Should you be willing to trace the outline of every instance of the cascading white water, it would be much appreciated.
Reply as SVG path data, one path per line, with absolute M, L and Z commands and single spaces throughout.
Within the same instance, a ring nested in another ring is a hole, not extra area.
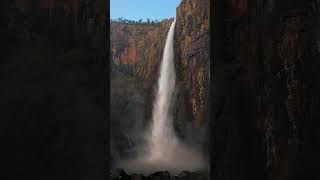
M 170 169 L 181 170 L 188 170 L 203 169 L 205 166 L 205 161 L 200 153 L 180 141 L 175 134 L 173 127 L 173 119 L 171 109 L 174 97 L 175 85 L 175 78 L 176 78 L 174 66 L 174 47 L 173 49 L 175 26 L 176 20 L 174 20 L 169 30 L 167 37 L 160 69 L 160 76 L 158 82 L 158 89 L 153 109 L 152 123 L 151 130 L 151 134 L 149 137 L 149 160 L 153 162 L 153 164 L 157 164 L 161 167 L 170 167 Z
M 195 148 L 188 146 L 180 141 L 175 135 L 173 127 L 172 115 L 170 109 L 172 105 L 174 97 L 175 85 L 174 52 L 173 44 L 174 40 L 174 32 L 176 19 L 174 20 L 169 30 L 167 37 L 162 60 L 160 67 L 160 76 L 158 80 L 158 87 L 156 97 L 153 108 L 152 121 L 150 129 L 150 133 L 147 133 L 147 154 L 144 150 L 137 159 L 121 162 L 119 162 L 119 166 L 125 168 L 128 172 L 137 173 L 150 173 L 156 171 L 168 170 L 168 171 L 176 173 L 183 170 L 189 170 L 189 171 L 206 169 L 208 166 L 207 162 L 199 152 Z
M 168 33 L 164 50 L 163 57 L 160 68 L 160 76 L 158 82 L 158 90 L 155 101 L 153 109 L 153 116 L 151 130 L 151 135 L 149 140 L 150 154 L 150 158 L 154 160 L 161 159 L 171 154 L 167 151 L 172 147 L 176 145 L 177 139 L 174 133 L 172 126 L 172 118 L 170 112 L 170 108 L 175 87 L 175 81 L 174 58 L 174 54 L 173 45 L 174 39 L 175 19 L 170 28 Z

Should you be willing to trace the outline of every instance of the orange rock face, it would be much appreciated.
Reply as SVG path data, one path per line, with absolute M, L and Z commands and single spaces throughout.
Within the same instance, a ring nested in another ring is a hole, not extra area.
M 111 56 L 112 58 L 111 63 L 115 65 L 114 67 L 119 69 L 123 68 L 130 72 L 136 74 L 140 78 L 144 79 L 144 85 L 150 88 L 156 80 L 158 73 L 158 67 L 160 63 L 162 58 L 162 54 L 165 42 L 166 36 L 172 21 L 166 21 L 156 25 L 140 25 L 136 24 L 114 23 L 111 24 Z
M 137 48 L 136 50 L 135 41 L 133 40 L 130 42 L 129 43 L 128 47 L 125 48 L 125 50 L 121 56 L 121 60 L 120 58 L 121 64 L 127 64 L 134 65 L 136 62 Z

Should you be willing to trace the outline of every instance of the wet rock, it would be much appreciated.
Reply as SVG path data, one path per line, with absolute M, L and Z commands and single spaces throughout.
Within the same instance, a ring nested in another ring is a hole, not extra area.
M 130 180 L 130 176 L 126 174 L 126 172 L 122 169 L 114 169 L 110 171 L 110 180 Z
M 181 172 L 177 175 L 172 175 L 167 171 L 161 171 L 155 172 L 149 175 L 150 176 L 145 176 L 141 174 L 129 174 L 131 175 L 126 174 L 124 170 L 122 169 L 115 169 L 111 171 L 110 172 L 110 178 L 113 180 L 209 180 L 209 176 L 207 173 L 203 172 L 195 172 L 183 171 Z

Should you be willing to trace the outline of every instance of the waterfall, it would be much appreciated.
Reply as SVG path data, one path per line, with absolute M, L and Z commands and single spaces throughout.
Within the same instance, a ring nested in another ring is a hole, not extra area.
M 172 127 L 173 125 L 170 109 L 174 91 L 175 89 L 175 81 L 174 58 L 174 52 L 173 48 L 174 36 L 175 21 L 174 19 L 168 33 L 164 50 L 163 54 L 163 58 L 160 67 L 160 76 L 158 80 L 158 89 L 153 109 L 152 119 L 151 134 L 149 141 L 151 159 L 161 159 L 171 154 L 167 151 L 178 142 Z
M 174 20 L 169 30 L 167 37 L 162 60 L 160 67 L 160 75 L 158 81 L 158 87 L 156 97 L 153 108 L 151 131 L 148 137 L 149 141 L 148 145 L 149 149 L 149 161 L 158 167 L 164 168 L 169 168 L 169 171 L 194 170 L 204 169 L 207 165 L 205 160 L 200 152 L 196 150 L 196 148 L 189 146 L 180 141 L 174 132 L 173 123 L 173 119 L 171 110 L 174 102 L 175 82 L 176 74 L 175 76 L 174 61 L 174 47 L 173 49 L 175 26 L 176 20 Z
M 152 122 L 150 127 L 150 131 L 146 133 L 147 145 L 146 150 L 141 151 L 136 159 L 119 162 L 118 166 L 123 168 L 130 173 L 149 173 L 166 170 L 173 173 L 177 173 L 183 170 L 193 171 L 198 170 L 203 170 L 208 168 L 208 162 L 196 148 L 185 144 L 179 140 L 175 134 L 173 127 L 173 119 L 171 109 L 173 103 L 175 87 L 175 83 L 174 54 L 174 48 L 173 48 L 175 24 L 176 20 L 174 20 L 169 30 L 167 37 L 162 60 L 160 67 L 160 76 L 158 80 L 158 87 L 156 96 L 153 107 L 152 116 Z

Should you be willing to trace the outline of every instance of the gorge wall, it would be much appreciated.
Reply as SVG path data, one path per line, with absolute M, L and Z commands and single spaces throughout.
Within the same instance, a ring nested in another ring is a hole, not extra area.
M 209 116 L 209 111 L 208 107 L 209 101 L 209 17 L 209 0 L 183 0 L 177 9 L 174 47 L 175 59 L 175 69 L 177 77 L 176 84 L 176 99 L 173 99 L 175 105 L 173 110 L 174 116 L 174 127 L 177 135 L 188 143 L 196 143 L 203 147 L 209 153 L 209 136 L 208 132 Z M 156 83 L 159 76 L 159 68 L 162 58 L 166 37 L 170 26 L 173 20 L 169 19 L 155 24 L 131 24 L 120 22 L 112 22 L 110 27 L 111 33 L 111 63 L 112 69 L 111 80 L 122 76 L 123 81 L 127 81 L 128 78 L 132 79 L 142 87 L 129 90 L 130 91 L 139 92 L 140 96 L 131 98 L 128 92 L 118 93 L 115 96 L 111 95 L 111 114 L 122 115 L 116 112 L 116 108 L 122 107 L 122 109 L 126 109 L 131 102 L 145 102 L 140 104 L 139 110 L 134 113 L 127 108 L 123 114 L 127 113 L 131 114 L 127 121 L 142 121 L 136 118 L 138 112 L 145 114 L 144 115 L 142 124 L 147 125 L 151 120 L 152 107 L 155 96 Z M 131 141 L 128 136 L 117 134 L 117 143 L 110 146 L 116 147 L 121 145 L 120 139 L 127 139 L 122 141 L 125 145 Z M 115 81 L 111 86 L 111 90 L 115 92 L 121 92 L 120 88 Z M 130 125 L 122 125 L 122 129 L 126 129 Z M 110 122 L 113 123 L 113 117 Z M 113 131 L 113 125 L 110 130 Z M 114 102 L 118 103 L 117 107 Z
M 209 25 L 210 7 L 210 0 L 184 0 L 177 8 L 176 21 L 175 42 L 175 65 L 177 77 L 177 97 L 176 106 L 174 112 L 177 131 L 181 133 L 182 136 L 196 143 L 206 144 L 205 149 L 209 152 L 209 108 L 210 82 L 209 78 L 210 72 L 210 39 Z
M 319 179 L 319 126 L 319 87 L 319 59 L 320 55 L 319 42 L 319 23 L 320 3 L 316 0 L 277 1 L 273 0 L 227 0 L 225 1 L 216 1 L 213 7 L 214 14 L 213 21 L 214 46 L 212 100 L 213 135 L 212 166 L 212 177 L 217 180 L 238 179 L 273 179 L 271 180 Z
M 139 79 L 143 80 L 144 88 L 147 90 L 151 88 L 156 80 L 157 80 L 159 68 L 158 68 L 161 62 L 163 50 L 167 33 L 172 22 L 172 20 L 165 20 L 160 23 L 154 24 L 128 24 L 120 22 L 115 22 L 110 24 L 110 31 L 111 57 L 111 66 L 112 70 L 120 71 L 124 73 L 133 75 Z

